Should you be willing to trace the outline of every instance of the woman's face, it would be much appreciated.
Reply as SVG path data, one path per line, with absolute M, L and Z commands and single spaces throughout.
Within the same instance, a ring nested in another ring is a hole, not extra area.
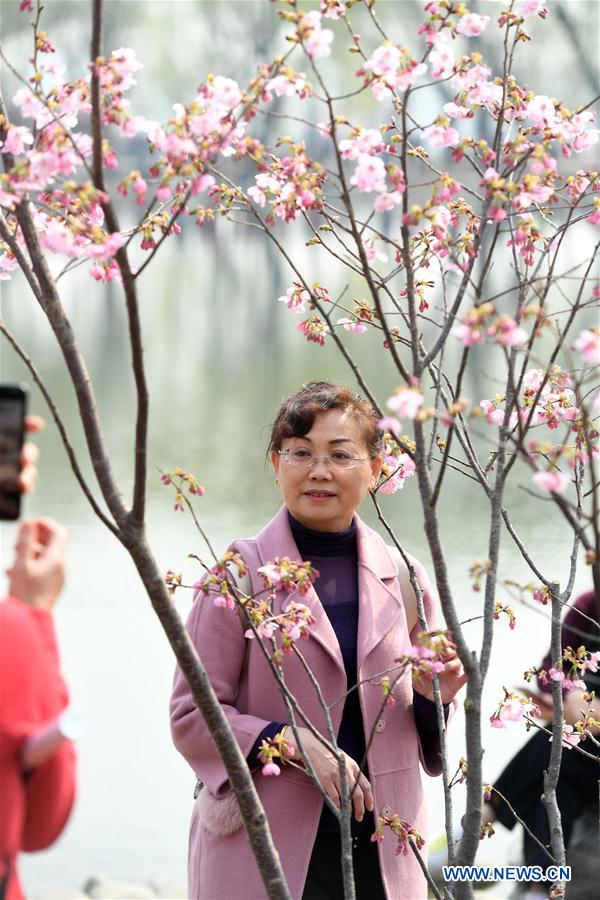
M 341 531 L 349 526 L 355 511 L 369 489 L 375 486 L 381 469 L 382 457 L 360 461 L 351 469 L 341 469 L 321 460 L 306 468 L 288 463 L 275 451 L 272 460 L 284 503 L 295 519 L 307 527 L 323 531 Z M 305 436 L 285 438 L 282 443 L 282 450 L 306 449 L 316 456 L 326 456 L 337 450 L 359 457 L 369 457 L 369 452 L 360 427 L 355 418 L 339 410 L 330 410 L 316 415 L 312 428 Z

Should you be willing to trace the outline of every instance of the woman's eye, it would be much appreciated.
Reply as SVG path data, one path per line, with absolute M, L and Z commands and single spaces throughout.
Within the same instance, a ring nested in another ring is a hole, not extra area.
M 291 452 L 291 456 L 296 459 L 308 459 L 312 455 L 310 451 L 305 449 L 296 449 Z
M 342 451 L 334 451 L 332 454 L 332 459 L 338 461 L 348 461 L 352 459 L 350 455 Z

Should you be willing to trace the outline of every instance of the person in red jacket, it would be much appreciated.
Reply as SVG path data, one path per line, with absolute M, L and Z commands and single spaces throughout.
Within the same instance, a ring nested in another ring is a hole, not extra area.
M 68 713 L 68 692 L 60 671 L 59 656 L 52 611 L 61 590 L 65 574 L 66 531 L 50 519 L 42 518 L 22 524 L 18 535 L 13 566 L 9 572 L 9 595 L 0 605 L 0 900 L 20 900 L 23 895 L 17 872 L 17 856 L 20 851 L 34 851 L 46 848 L 58 837 L 67 822 L 75 798 L 75 759 Z

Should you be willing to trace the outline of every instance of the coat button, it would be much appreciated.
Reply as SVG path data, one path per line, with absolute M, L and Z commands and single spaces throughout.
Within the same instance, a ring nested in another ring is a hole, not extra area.
M 392 810 L 390 806 L 386 805 L 381 810 L 381 816 L 385 818 L 390 818 L 392 815 Z
M 385 720 L 383 719 L 378 719 L 375 725 L 375 731 L 379 733 L 384 731 L 385 727 Z

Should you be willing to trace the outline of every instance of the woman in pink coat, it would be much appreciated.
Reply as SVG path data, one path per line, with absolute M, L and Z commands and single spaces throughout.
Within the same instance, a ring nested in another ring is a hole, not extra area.
M 426 881 L 414 853 L 397 854 L 395 837 L 385 828 L 383 842 L 371 840 L 380 817 L 400 816 L 423 836 L 427 825 L 418 763 L 430 774 L 440 774 L 439 738 L 430 682 L 418 681 L 418 693 L 407 670 L 393 687 L 393 701 L 382 714 L 381 675 L 411 648 L 411 640 L 420 630 L 408 569 L 400 554 L 360 520 L 355 511 L 369 490 L 375 488 L 382 468 L 381 435 L 371 405 L 342 387 L 328 382 L 311 382 L 282 403 L 273 427 L 269 449 L 284 506 L 255 538 L 232 542 L 249 568 L 248 583 L 239 586 L 248 594 L 265 590 L 258 569 L 278 557 L 310 561 L 320 575 L 303 597 L 277 592 L 275 611 L 295 599 L 307 605 L 315 621 L 300 648 L 330 708 L 339 747 L 345 752 L 348 784 L 358 783 L 352 797 L 352 839 L 354 868 L 358 900 L 415 900 L 426 897 Z M 257 642 L 247 640 L 239 615 L 198 593 L 187 626 L 241 748 L 255 774 L 255 779 L 293 900 L 343 900 L 339 823 L 310 776 L 296 766 L 284 766 L 279 777 L 265 777 L 260 771 L 260 744 L 283 733 L 291 743 L 290 714 Z M 189 896 L 195 900 L 263 900 L 265 892 L 219 756 L 182 675 L 177 670 L 171 705 L 172 732 L 175 744 L 203 784 L 192 814 L 189 851 Z M 297 728 L 305 756 L 295 749 L 294 758 L 300 765 L 308 758 L 330 802 L 340 808 L 340 788 L 337 761 L 308 728 Z M 286 684 L 315 728 L 327 737 L 326 719 L 316 692 L 298 658 L 292 653 L 282 663 Z M 449 704 L 464 681 L 459 661 L 452 657 L 439 677 L 443 703 Z M 421 564 L 411 559 L 424 600 L 429 628 L 436 628 L 433 594 Z

